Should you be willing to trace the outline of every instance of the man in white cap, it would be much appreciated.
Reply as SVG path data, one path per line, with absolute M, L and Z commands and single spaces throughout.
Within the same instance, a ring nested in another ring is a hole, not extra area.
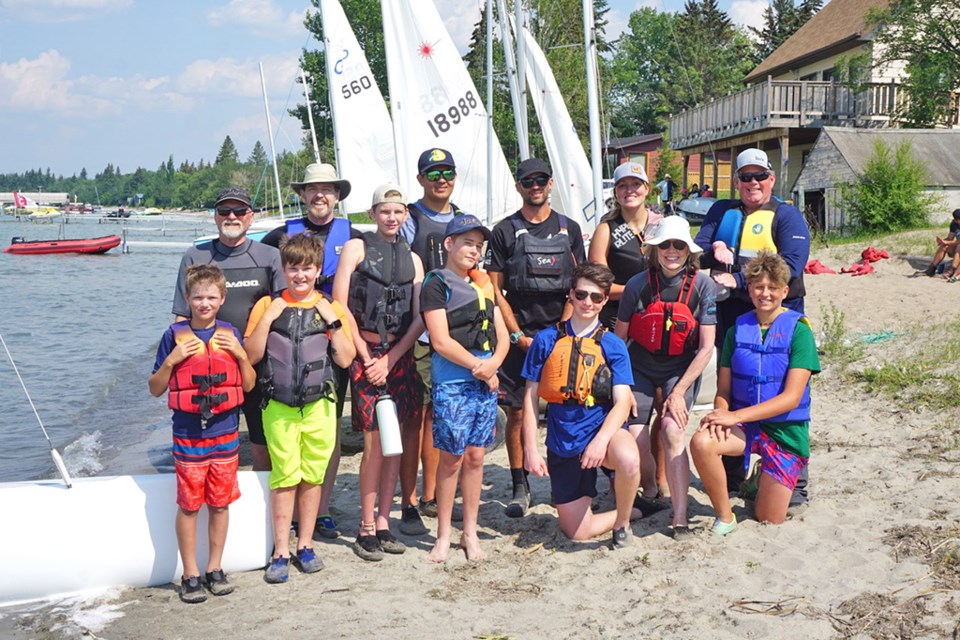
M 246 235 L 254 217 L 253 206 L 248 190 L 240 187 L 230 187 L 221 189 L 214 204 L 215 219 L 219 238 L 188 248 L 181 260 L 172 309 L 178 320 L 190 318 L 191 313 L 186 296 L 186 268 L 195 264 L 210 264 L 218 266 L 224 273 L 229 293 L 218 314 L 218 319 L 234 325 L 241 333 L 245 331 L 250 312 L 259 298 L 269 295 L 277 295 L 287 287 L 278 249 L 250 240 Z M 262 396 L 258 386 L 247 393 L 242 407 L 251 444 L 254 470 L 269 470 L 271 465 L 264 435 L 260 407 Z
M 332 294 L 333 278 L 339 262 L 340 252 L 347 241 L 361 235 L 347 218 L 336 218 L 335 213 L 338 202 L 351 192 L 350 182 L 340 178 L 332 165 L 324 163 L 316 163 L 305 166 L 303 181 L 289 183 L 299 196 L 307 209 L 306 217 L 287 219 L 284 224 L 268 233 L 261 242 L 278 248 L 284 238 L 303 232 L 319 237 L 324 243 L 324 261 L 315 288 L 327 294 Z M 329 513 L 329 503 L 340 461 L 340 431 L 338 427 L 335 449 L 328 465 L 321 492 L 320 508 L 314 535 L 330 539 L 340 536 L 336 523 Z M 338 426 L 342 415 L 348 377 L 346 370 L 334 365 L 334 372 L 336 381 Z
M 786 261 L 791 273 L 789 292 L 783 306 L 803 313 L 805 293 L 803 271 L 809 257 L 810 246 L 809 229 L 801 212 L 795 207 L 771 195 L 777 178 L 766 153 L 762 149 L 752 148 L 739 153 L 736 160 L 735 186 L 740 198 L 736 200 L 717 200 L 707 213 L 694 242 L 704 249 L 700 267 L 714 270 L 717 284 L 729 290 L 729 297 L 717 303 L 717 348 L 721 349 L 727 330 L 734 325 L 737 317 L 753 309 L 740 268 L 761 250 L 775 251 Z M 725 462 L 730 490 L 737 490 L 744 477 L 742 458 L 727 458 Z M 801 504 L 807 500 L 807 473 L 805 468 L 790 504 Z

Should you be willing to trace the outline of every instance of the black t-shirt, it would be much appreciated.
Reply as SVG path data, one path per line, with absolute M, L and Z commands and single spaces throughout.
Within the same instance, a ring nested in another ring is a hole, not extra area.
M 447 288 L 441 278 L 437 277 L 430 277 L 421 285 L 420 300 L 420 308 L 421 312 L 438 309 L 446 309 L 447 305 Z
M 325 241 L 335 218 L 331 218 L 330 222 L 320 225 L 313 222 L 307 215 L 302 218 L 305 229 L 307 231 Z M 261 241 L 264 244 L 279 248 L 281 242 L 286 235 L 286 225 L 282 225 L 268 232 Z M 351 225 L 351 239 L 360 237 L 362 233 Z
M 566 288 L 562 293 L 540 294 L 518 294 L 506 289 L 505 298 L 512 308 L 518 324 L 527 336 L 532 336 L 538 331 L 559 321 L 567 295 Z M 497 224 L 493 229 L 487 263 L 487 271 L 504 273 L 508 260 L 514 253 L 516 242 L 516 230 L 509 217 Z M 560 218 L 556 211 L 552 211 L 544 222 L 534 224 L 519 216 L 522 225 L 534 238 L 549 239 L 560 232 Z M 576 264 L 584 263 L 586 259 L 581 228 L 575 221 L 568 218 L 566 224 L 571 248 Z M 503 278 L 504 285 L 507 278 Z
M 955 220 L 951 220 L 949 228 L 949 233 L 954 235 L 956 237 L 960 232 L 960 222 Z

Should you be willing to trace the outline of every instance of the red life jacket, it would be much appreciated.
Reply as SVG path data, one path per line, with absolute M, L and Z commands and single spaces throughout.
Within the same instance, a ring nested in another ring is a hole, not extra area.
M 172 372 L 169 385 L 168 405 L 171 409 L 200 414 L 205 421 L 218 414 L 225 413 L 241 405 L 243 400 L 242 380 L 239 365 L 232 354 L 216 346 L 212 335 L 209 343 L 204 345 L 197 353 L 177 365 Z M 187 322 L 174 329 L 174 335 L 177 345 L 196 336 Z M 214 333 L 233 334 L 229 328 L 218 322 Z
M 656 355 L 676 356 L 696 351 L 699 346 L 698 322 L 693 310 L 699 306 L 699 298 L 694 286 L 696 273 L 685 273 L 677 301 L 664 302 L 661 297 L 659 271 L 655 269 L 649 269 L 648 276 L 650 299 L 645 301 L 642 294 L 637 309 L 632 316 L 629 325 L 628 334 L 631 339 L 646 350 Z

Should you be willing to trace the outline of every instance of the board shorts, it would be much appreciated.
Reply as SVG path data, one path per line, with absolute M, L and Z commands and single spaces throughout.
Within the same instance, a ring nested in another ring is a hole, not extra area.
M 766 473 L 779 483 L 792 490 L 795 489 L 800 473 L 808 463 L 809 459 L 797 455 L 786 450 L 778 443 L 772 439 L 757 425 L 744 425 L 747 459 L 750 454 L 759 454 L 761 459 L 761 472 Z
M 417 372 L 420 377 L 425 390 L 432 389 L 431 385 L 432 377 L 431 373 L 432 365 L 432 350 L 430 345 L 416 341 L 412 349 L 416 365 Z M 429 405 L 432 401 L 432 395 L 429 393 L 423 393 L 423 405 Z
M 402 355 L 387 375 L 386 391 L 393 399 L 397 407 L 399 421 L 402 425 L 408 421 L 416 418 L 418 423 L 423 404 L 423 384 L 417 372 L 412 349 Z M 353 430 L 357 432 L 376 431 L 378 428 L 375 417 L 376 401 L 380 394 L 380 388 L 369 383 L 364 374 L 364 368 L 359 359 L 355 359 L 350 366 L 351 388 L 351 421 Z M 379 357 L 389 349 L 377 344 L 368 343 L 372 356 Z
M 583 497 L 595 498 L 598 494 L 596 483 L 598 476 L 598 468 L 582 469 L 580 455 L 568 457 L 560 456 L 548 450 L 547 455 L 547 465 L 550 478 L 554 504 L 559 505 L 571 502 Z
M 271 462 L 269 481 L 270 489 L 294 487 L 303 482 L 321 486 L 336 443 L 337 423 L 334 399 L 322 398 L 306 405 L 301 409 L 271 400 L 263 411 L 266 440 Z
M 173 446 L 175 471 L 177 480 L 177 505 L 186 511 L 196 511 L 204 504 L 216 508 L 226 507 L 239 498 L 240 493 L 237 475 L 239 460 L 239 435 L 237 430 L 230 433 L 211 438 L 174 438 Z
M 432 430 L 434 447 L 456 456 L 463 455 L 467 446 L 485 448 L 494 441 L 497 412 L 497 392 L 491 391 L 485 382 L 479 380 L 459 382 L 434 384 L 432 391 L 434 414 Z
M 682 377 L 686 370 L 680 371 L 678 374 L 661 379 L 652 378 L 640 371 L 633 369 L 634 383 L 632 389 L 637 405 L 637 416 L 630 416 L 628 420 L 630 425 L 645 425 L 649 424 L 654 408 L 656 392 L 658 388 L 662 389 L 661 397 L 665 399 L 670 393 Z M 701 378 L 698 377 L 695 383 L 688 388 L 684 395 L 684 400 L 688 411 L 691 409 L 699 392 Z

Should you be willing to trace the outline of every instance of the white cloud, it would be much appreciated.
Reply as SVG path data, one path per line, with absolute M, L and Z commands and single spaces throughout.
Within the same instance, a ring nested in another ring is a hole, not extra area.
M 437 4 L 437 10 L 459 52 L 463 54 L 467 52 L 473 31 L 485 8 L 484 0 L 450 0 Z
M 729 14 L 734 23 L 744 27 L 748 27 L 761 28 L 763 23 L 763 15 L 765 10 L 770 3 L 766 0 L 733 0 L 730 7 Z
M 133 0 L 0 0 L 0 7 L 8 11 L 18 18 L 29 22 L 58 23 L 78 21 L 93 18 L 103 13 L 125 9 L 133 5 Z
M 248 97 L 261 95 L 260 75 L 257 60 L 247 59 L 242 61 L 231 58 L 221 58 L 216 60 L 202 59 L 191 63 L 176 80 L 176 88 L 185 93 L 198 95 L 211 94 Z M 261 61 L 264 68 L 264 75 L 269 95 L 286 94 L 298 75 L 299 61 L 297 52 L 285 55 L 264 57 Z
M 240 26 L 248 28 L 251 34 L 274 38 L 295 36 L 306 37 L 306 31 L 303 25 L 306 9 L 286 13 L 271 0 L 230 0 L 227 4 L 207 12 L 208 21 L 214 26 Z

